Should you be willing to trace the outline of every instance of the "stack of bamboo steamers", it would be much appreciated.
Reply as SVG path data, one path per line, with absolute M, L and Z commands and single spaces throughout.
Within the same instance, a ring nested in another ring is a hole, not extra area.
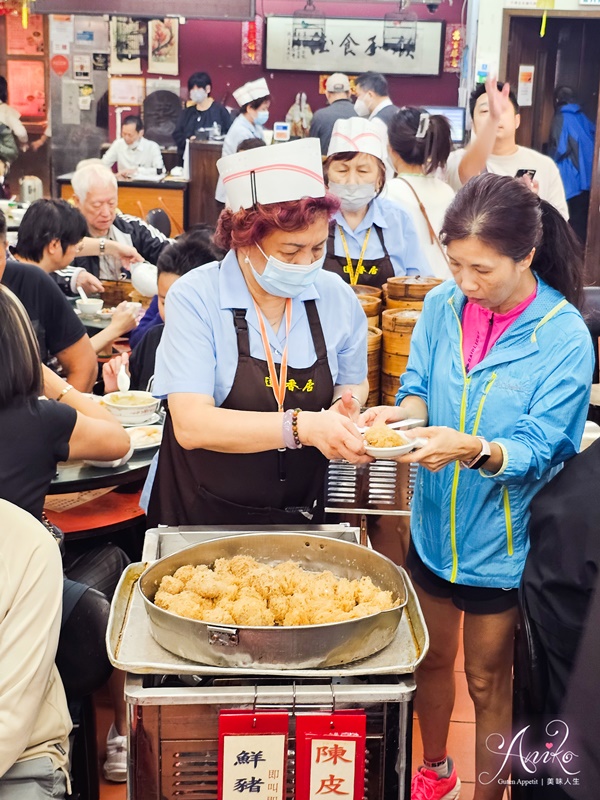
M 368 319 L 368 376 L 370 389 L 367 405 L 371 406 L 380 404 L 394 405 L 396 394 L 400 385 L 400 377 L 406 369 L 414 326 L 421 312 L 425 295 L 442 281 L 434 278 L 420 277 L 393 277 L 383 286 L 383 290 L 374 287 L 358 285 L 353 287 Z

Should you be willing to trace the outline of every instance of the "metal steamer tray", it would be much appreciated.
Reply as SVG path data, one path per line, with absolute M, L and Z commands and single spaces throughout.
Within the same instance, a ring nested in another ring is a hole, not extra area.
M 256 542 L 265 541 L 265 536 L 274 533 L 299 534 L 308 541 L 315 536 L 333 540 L 330 549 L 348 542 L 357 542 L 359 530 L 343 525 L 257 528 L 160 528 L 147 532 L 143 556 L 146 562 L 130 565 L 123 575 L 113 598 L 107 634 L 107 647 L 110 660 L 115 667 L 131 673 L 144 674 L 207 675 L 264 675 L 289 676 L 292 670 L 295 677 L 358 676 L 381 674 L 408 674 L 413 673 L 428 649 L 428 635 L 413 587 L 404 571 L 391 565 L 406 588 L 405 607 L 396 630 L 387 637 L 388 644 L 373 655 L 335 666 L 317 667 L 306 661 L 307 667 L 290 664 L 280 665 L 276 656 L 271 664 L 258 661 L 220 665 L 199 659 L 189 660 L 164 649 L 153 636 L 144 598 L 138 586 L 140 578 L 153 560 L 177 553 L 187 546 L 219 540 L 222 546 L 229 537 L 252 533 L 260 535 Z M 291 629 L 247 629 L 274 634 L 290 633 Z M 235 630 L 235 626 L 210 626 L 211 628 Z M 311 626 L 313 638 L 316 629 L 336 627 L 330 626 Z M 370 556 L 388 561 L 371 551 Z M 183 624 L 196 621 L 178 618 Z M 175 615 L 165 612 L 172 622 Z M 338 628 L 347 623 L 337 623 Z

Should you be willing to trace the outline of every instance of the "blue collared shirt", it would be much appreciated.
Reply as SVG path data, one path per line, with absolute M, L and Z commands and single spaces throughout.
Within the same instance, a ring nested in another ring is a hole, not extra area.
M 351 229 L 339 210 L 333 219 L 336 223 L 334 246 L 335 255 L 341 256 L 345 254 L 337 223 L 343 228 L 350 256 L 354 260 L 359 258 L 367 230 L 374 224 L 382 229 L 384 243 L 391 260 L 396 276 L 411 275 L 433 275 L 428 258 L 422 249 L 415 225 L 410 214 L 394 201 L 378 196 L 370 202 L 365 218 L 361 221 L 355 230 Z M 365 254 L 365 260 L 384 257 L 384 253 L 379 237 L 372 229 Z
M 263 126 L 253 123 L 241 113 L 233 122 L 223 142 L 222 157 L 231 154 L 236 153 L 238 147 L 241 142 L 251 138 L 264 139 L 263 134 Z M 226 194 L 221 177 L 219 176 L 215 194 L 215 199 L 220 202 L 226 202 Z
M 238 362 L 238 347 L 232 312 L 234 308 L 247 309 L 250 351 L 253 358 L 266 359 L 255 308 L 234 251 L 230 251 L 221 263 L 215 262 L 196 268 L 175 283 L 166 297 L 166 326 L 157 354 L 153 393 L 157 397 L 164 398 L 173 393 L 194 393 L 213 396 L 216 406 L 221 406 L 232 388 Z M 290 368 L 301 369 L 310 366 L 317 360 L 304 304 L 309 299 L 315 299 L 326 344 L 329 365 L 334 385 L 362 383 L 367 374 L 367 324 L 365 315 L 352 289 L 338 275 L 322 270 L 317 275 L 316 281 L 292 301 L 292 322 L 289 336 L 288 361 Z M 266 325 L 274 361 L 280 363 L 286 335 L 284 318 L 277 333 Z

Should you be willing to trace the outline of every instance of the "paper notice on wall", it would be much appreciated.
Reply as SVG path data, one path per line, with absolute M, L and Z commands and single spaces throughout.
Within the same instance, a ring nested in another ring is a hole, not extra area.
M 72 80 L 63 79 L 62 86 L 61 118 L 62 124 L 73 125 L 80 125 L 79 90 L 80 84 Z
M 91 81 L 92 65 L 92 58 L 90 54 L 77 54 L 73 56 L 73 77 L 77 80 L 85 82 Z
M 70 15 L 51 15 L 50 20 L 50 37 L 52 45 L 52 52 L 55 54 L 69 54 L 71 49 L 71 45 L 74 39 L 74 32 L 73 17 Z
M 534 65 L 520 65 L 519 69 L 518 84 L 517 101 L 520 107 L 530 107 L 533 103 L 533 97 L 534 75 L 535 69 Z

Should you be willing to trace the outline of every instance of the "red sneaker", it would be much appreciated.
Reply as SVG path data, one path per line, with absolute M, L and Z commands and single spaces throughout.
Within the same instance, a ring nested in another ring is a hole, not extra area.
M 439 777 L 436 772 L 423 766 L 420 767 L 412 779 L 411 788 L 411 800 L 457 800 L 460 795 L 460 789 L 461 785 L 455 769 L 452 760 L 448 759 L 450 770 L 450 774 L 446 777 Z

